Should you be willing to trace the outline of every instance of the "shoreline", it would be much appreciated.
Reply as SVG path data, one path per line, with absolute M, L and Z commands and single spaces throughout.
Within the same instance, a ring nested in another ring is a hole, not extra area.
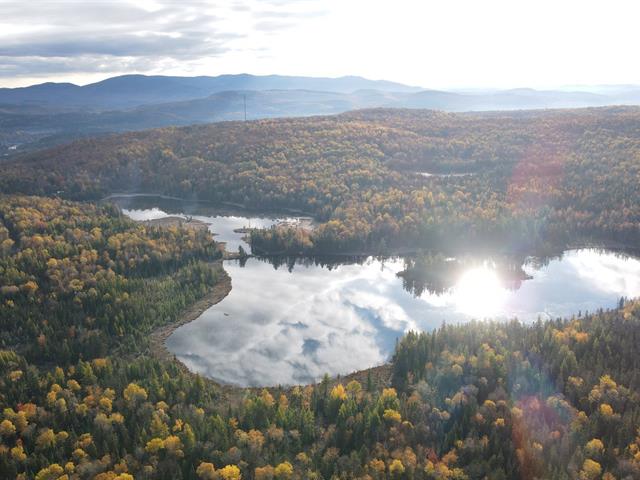
M 166 346 L 166 341 L 171 334 L 178 328 L 195 320 L 199 317 L 209 308 L 217 304 L 227 297 L 232 288 L 231 278 L 222 265 L 222 260 L 217 260 L 211 264 L 215 268 L 220 272 L 221 280 L 217 282 L 209 293 L 192 304 L 184 310 L 176 321 L 159 327 L 152 331 L 149 337 L 149 344 L 148 349 L 150 354 L 161 360 L 171 361 L 175 361 L 183 368 L 193 374 L 175 355 L 170 352 Z
M 205 230 L 209 227 L 204 221 L 191 218 L 185 218 L 178 216 L 169 216 L 167 217 L 140 221 L 138 222 L 144 225 L 153 226 L 168 227 L 175 226 L 193 229 L 196 230 Z
M 150 334 L 150 340 L 148 350 L 151 355 L 158 359 L 169 362 L 174 362 L 186 374 L 198 377 L 219 389 L 221 396 L 221 401 L 236 405 L 249 393 L 259 394 L 264 389 L 273 392 L 288 392 L 297 387 L 304 387 L 310 385 L 318 385 L 322 379 L 306 384 L 284 385 L 244 386 L 218 380 L 191 370 L 174 354 L 169 351 L 166 345 L 166 340 L 176 329 L 197 319 L 208 309 L 224 300 L 232 290 L 232 279 L 224 267 L 224 261 L 240 258 L 235 254 L 224 251 L 224 258 L 215 261 L 211 265 L 220 270 L 221 280 L 215 284 L 210 292 L 185 309 L 175 322 L 159 327 Z M 329 376 L 329 385 L 334 386 L 338 383 L 346 383 L 352 380 L 356 380 L 365 387 L 369 376 L 376 387 L 391 385 L 391 371 L 392 365 L 389 360 L 384 363 L 348 373 Z M 569 249 L 594 248 L 603 248 L 614 251 L 616 247 L 607 247 L 592 245 L 586 246 L 578 246 L 574 245 Z
M 156 193 L 111 193 L 101 198 L 94 200 L 99 203 L 108 201 L 119 198 L 158 198 L 166 200 L 170 200 L 208 205 L 215 207 L 223 207 L 234 208 L 262 215 L 276 215 L 288 213 L 295 214 L 304 217 L 308 217 L 312 222 L 316 222 L 315 214 L 295 208 L 287 207 L 276 208 L 265 211 L 258 208 L 247 206 L 241 203 L 225 201 L 215 201 L 203 199 L 191 199 Z
M 217 202 L 199 199 L 189 199 L 158 193 L 128 193 L 111 193 L 96 201 L 102 202 L 117 198 L 153 197 L 184 202 L 191 202 L 221 207 L 233 207 L 259 215 L 275 215 L 286 212 L 297 214 L 302 216 L 300 225 L 286 225 L 294 228 L 301 228 L 309 230 L 314 230 L 316 226 L 321 224 L 312 213 L 293 208 L 283 207 L 277 210 L 265 210 L 249 207 L 240 203 L 232 202 Z M 324 252 L 290 252 L 282 251 L 253 253 L 249 256 L 260 257 L 267 257 L 271 256 L 278 257 L 286 256 L 297 257 L 364 257 L 368 256 L 381 257 L 391 257 L 415 255 L 423 251 L 430 251 L 430 247 L 422 247 L 418 248 L 405 246 L 388 249 L 384 254 L 374 249 L 369 250 L 363 249 L 350 251 Z M 557 256 L 566 250 L 589 249 L 601 249 L 614 251 L 622 253 L 629 251 L 640 254 L 640 248 L 636 245 L 613 240 L 597 240 L 592 238 L 582 237 L 587 239 L 567 241 L 564 245 L 544 246 L 537 246 L 527 249 L 535 252 L 527 256 L 545 256 L 545 250 L 549 249 L 550 256 Z M 523 253 L 517 250 L 508 249 L 494 252 L 494 253 L 511 254 Z M 140 223 L 154 222 L 156 220 L 147 220 Z M 490 249 L 480 247 L 479 252 Z M 174 217 L 181 220 L 186 224 L 186 220 L 179 217 Z M 200 221 L 192 220 L 193 224 Z
M 230 405 L 239 405 L 248 393 L 258 394 L 265 389 L 272 392 L 290 392 L 297 387 L 305 387 L 309 385 L 317 385 L 321 380 L 309 384 L 291 385 L 243 386 L 226 383 L 206 376 L 191 370 L 174 354 L 169 351 L 165 342 L 176 329 L 197 319 L 208 309 L 224 300 L 232 290 L 231 278 L 224 268 L 222 259 L 212 263 L 213 267 L 218 269 L 221 274 L 221 280 L 215 284 L 210 292 L 185 309 L 176 321 L 159 327 L 152 331 L 149 336 L 149 344 L 146 350 L 149 355 L 159 360 L 174 363 L 184 373 L 202 379 L 220 390 L 220 401 Z M 340 375 L 340 374 L 329 377 L 329 385 L 332 387 L 339 383 L 347 383 L 352 380 L 356 380 L 366 389 L 368 379 L 370 378 L 375 388 L 391 386 L 391 362 L 388 361 L 382 364 Z
M 220 275 L 220 279 L 209 292 L 182 311 L 174 322 L 158 327 L 150 333 L 147 350 L 150 355 L 162 361 L 173 362 L 186 374 L 196 376 L 220 390 L 221 398 L 225 403 L 236 404 L 249 393 L 258 393 L 263 390 L 288 392 L 297 386 L 317 385 L 320 380 L 307 384 L 287 385 L 245 386 L 220 381 L 191 370 L 174 354 L 170 352 L 166 345 L 166 341 L 176 329 L 197 319 L 208 309 L 224 300 L 232 290 L 232 279 L 224 267 L 224 261 L 243 258 L 236 252 L 230 252 L 223 248 L 223 258 L 211 263 L 212 268 L 216 268 Z M 357 379 L 364 387 L 369 377 L 376 386 L 387 386 L 391 384 L 391 363 L 388 361 L 383 364 L 348 373 L 329 377 L 330 385 Z M 294 255 L 268 253 L 263 255 L 250 254 L 245 258 L 254 257 L 321 257 L 325 256 L 341 258 L 350 257 L 397 257 L 415 254 L 421 251 L 405 247 L 385 254 L 379 254 L 363 251 L 313 255 L 303 253 Z M 614 241 L 600 242 L 591 239 L 568 244 L 561 250 L 594 249 L 610 250 L 621 254 L 629 250 L 638 252 L 637 248 Z M 198 230 L 208 228 L 207 224 L 201 221 L 174 215 L 157 219 L 137 221 L 141 224 L 168 227 L 174 225 Z M 561 252 L 550 255 L 559 256 Z M 135 196 L 147 196 L 144 194 Z
M 312 258 L 333 257 L 363 257 L 392 258 L 417 255 L 422 252 L 442 252 L 442 249 L 432 249 L 425 247 L 418 248 L 412 247 L 389 248 L 384 254 L 378 251 L 362 249 L 358 250 L 334 252 L 303 252 L 289 253 L 285 251 L 252 253 L 253 257 L 292 257 L 301 258 L 308 257 Z M 564 245 L 547 248 L 532 248 L 524 257 L 548 257 L 552 258 L 560 256 L 566 251 L 587 249 L 606 250 L 622 254 L 631 252 L 640 256 L 640 249 L 638 245 L 611 240 L 599 241 L 590 239 L 586 240 L 568 242 Z M 502 249 L 457 247 L 447 252 L 453 256 L 457 254 L 456 250 L 464 250 L 479 254 L 491 254 L 514 255 L 522 254 L 524 252 L 514 249 Z

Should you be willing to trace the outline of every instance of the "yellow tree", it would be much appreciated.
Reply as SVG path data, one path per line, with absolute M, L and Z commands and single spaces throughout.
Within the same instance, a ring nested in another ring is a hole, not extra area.
M 288 480 L 292 477 L 293 473 L 293 468 L 290 463 L 285 461 L 285 462 L 278 464 L 275 468 L 274 472 L 276 480 Z
M 235 465 L 228 465 L 218 471 L 218 475 L 224 480 L 241 480 L 241 473 L 239 468 Z

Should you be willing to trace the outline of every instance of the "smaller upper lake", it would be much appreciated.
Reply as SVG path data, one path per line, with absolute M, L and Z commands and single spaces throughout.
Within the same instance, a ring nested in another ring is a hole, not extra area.
M 191 370 L 223 382 L 245 386 L 310 383 L 326 374 L 344 374 L 381 364 L 392 354 L 395 341 L 408 330 L 431 330 L 442 324 L 489 318 L 505 320 L 516 317 L 524 321 L 564 317 L 601 308 L 614 308 L 621 297 L 640 297 L 640 260 L 632 256 L 596 249 L 576 249 L 551 258 L 507 258 L 497 255 L 460 255 L 456 258 L 441 258 L 418 268 L 422 283 L 410 282 L 404 274 L 408 265 L 403 258 L 378 259 L 374 258 L 346 259 L 333 263 L 325 259 L 265 260 L 250 257 L 246 262 L 226 261 L 224 265 L 232 280 L 232 291 L 223 301 L 204 312 L 198 319 L 177 329 L 167 340 L 166 346 Z M 189 216 L 206 222 L 231 251 L 242 245 L 248 248 L 234 229 L 249 226 L 269 226 L 281 221 L 298 222 L 305 219 L 282 215 L 264 216 L 223 210 L 201 204 L 191 205 L 169 200 L 129 198 L 117 200 L 128 216 L 142 220 L 172 215 Z
M 251 248 L 244 239 L 244 234 L 236 232 L 236 230 L 246 228 L 265 228 L 282 223 L 295 224 L 312 221 L 309 217 L 293 216 L 278 214 L 255 214 L 246 210 L 232 207 L 215 206 L 205 203 L 197 203 L 166 197 L 143 195 L 114 195 L 108 199 L 120 206 L 124 214 L 137 221 L 153 220 L 173 216 L 185 218 L 189 217 L 207 224 L 210 231 L 215 234 L 216 241 L 225 242 L 227 251 L 234 252 L 241 246 L 249 253 Z

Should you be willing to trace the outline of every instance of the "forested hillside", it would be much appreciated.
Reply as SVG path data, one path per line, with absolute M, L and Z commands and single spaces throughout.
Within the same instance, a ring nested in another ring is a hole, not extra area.
M 453 114 L 415 110 L 369 110 L 328 117 L 221 123 L 203 126 L 154 130 L 83 141 L 19 158 L 4 166 L 0 187 L 5 192 L 55 195 L 75 199 L 95 199 L 115 191 L 155 192 L 202 200 L 236 202 L 251 208 L 295 208 L 311 213 L 322 223 L 314 232 L 267 231 L 252 234 L 253 247 L 259 252 L 381 252 L 406 248 L 489 244 L 498 241 L 507 248 L 525 249 L 543 243 L 631 243 L 640 239 L 640 110 L 634 107 L 558 111 L 468 114 Z M 415 172 L 442 174 L 426 177 Z
M 216 270 L 207 263 L 220 258 L 221 254 L 208 232 L 181 228 L 162 229 L 133 223 L 112 206 L 99 207 L 36 197 L 1 197 L 0 205 L 0 322 L 2 330 L 1 347 L 18 349 L 29 360 L 61 363 L 104 356 L 114 348 L 134 348 L 151 328 L 175 320 L 180 311 L 206 293 L 216 281 Z
M 174 320 L 177 312 L 215 284 L 217 273 L 207 262 L 220 254 L 205 231 L 149 227 L 130 222 L 115 209 L 34 197 L 4 197 L 0 200 L 2 260 L 0 267 L 0 323 L 3 346 L 0 355 L 0 478 L 128 480 L 132 479 L 417 479 L 635 479 L 640 477 L 640 367 L 637 350 L 640 340 L 640 303 L 622 300 L 617 310 L 531 325 L 487 322 L 442 327 L 431 333 L 409 333 L 397 346 L 391 365 L 342 380 L 326 380 L 308 387 L 231 391 L 144 352 L 149 329 Z

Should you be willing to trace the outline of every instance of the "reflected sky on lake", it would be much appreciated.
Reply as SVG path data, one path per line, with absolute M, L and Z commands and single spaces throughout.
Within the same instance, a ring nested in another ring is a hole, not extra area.
M 475 267 L 463 274 L 451 290 L 441 295 L 426 293 L 417 298 L 406 292 L 396 274 L 404 268 L 401 260 L 369 260 L 363 265 L 341 265 L 330 270 L 319 266 L 296 266 L 292 272 L 252 258 L 243 269 L 237 262 L 226 262 L 225 267 L 231 276 L 233 288 L 229 296 L 193 322 L 178 329 L 167 341 L 168 348 L 191 369 L 220 381 L 245 385 L 265 385 L 307 383 L 319 379 L 324 373 L 343 374 L 380 364 L 389 358 L 397 338 L 410 329 L 431 330 L 445 321 L 450 323 L 490 317 L 507 319 L 516 316 L 524 321 L 563 316 L 615 306 L 620 296 L 640 296 L 640 262 L 636 259 L 588 250 L 568 252 L 539 269 L 528 263 L 523 267 L 533 278 L 524 282 L 518 290 L 510 290 L 502 286 L 489 266 Z
M 244 228 L 266 228 L 284 222 L 295 223 L 298 219 L 294 217 L 271 215 L 249 217 L 236 215 L 226 212 L 210 213 L 206 210 L 215 210 L 211 207 L 201 206 L 194 213 L 187 215 L 196 220 L 204 222 L 215 236 L 217 241 L 226 243 L 226 250 L 237 252 L 240 245 L 249 253 L 250 245 L 242 239 L 243 235 L 233 231 Z M 185 213 L 172 213 L 173 209 L 164 209 L 156 207 L 138 208 L 132 208 L 139 205 L 129 205 L 121 210 L 124 214 L 137 221 L 153 220 L 173 216 L 187 218 Z M 134 200 L 139 204 L 144 205 L 150 201 L 148 197 L 135 197 Z M 121 203 L 124 198 L 130 203 L 133 199 L 124 197 L 118 202 L 118 197 L 115 197 L 116 203 Z
M 232 291 L 223 301 L 207 310 L 196 320 L 177 329 L 167 340 L 167 347 L 192 370 L 223 382 L 247 386 L 310 383 L 325 375 L 345 374 L 380 364 L 389 359 L 397 339 L 408 330 L 432 330 L 445 321 L 449 323 L 488 318 L 507 319 L 516 317 L 525 321 L 569 316 L 615 306 L 621 296 L 632 297 L 640 296 L 640 261 L 636 258 L 595 250 L 571 250 L 543 264 L 532 258 L 524 263 L 522 270 L 531 277 L 515 289 L 507 287 L 491 260 L 478 261 L 461 271 L 450 289 L 440 294 L 426 292 L 416 297 L 403 288 L 403 280 L 396 275 L 405 268 L 402 259 L 368 260 L 362 264 L 346 264 L 330 267 L 297 264 L 290 273 L 285 265 L 277 269 L 269 263 L 251 257 L 243 268 L 238 261 L 226 261 L 225 267 L 232 279 Z M 286 217 L 246 217 L 199 206 L 186 209 L 148 199 L 135 199 L 138 205 L 132 205 L 129 197 L 124 213 L 138 221 L 186 213 L 206 223 L 219 241 L 226 241 L 228 250 L 237 250 L 239 244 L 248 250 L 248 246 L 234 230 L 246 226 L 267 227 Z

